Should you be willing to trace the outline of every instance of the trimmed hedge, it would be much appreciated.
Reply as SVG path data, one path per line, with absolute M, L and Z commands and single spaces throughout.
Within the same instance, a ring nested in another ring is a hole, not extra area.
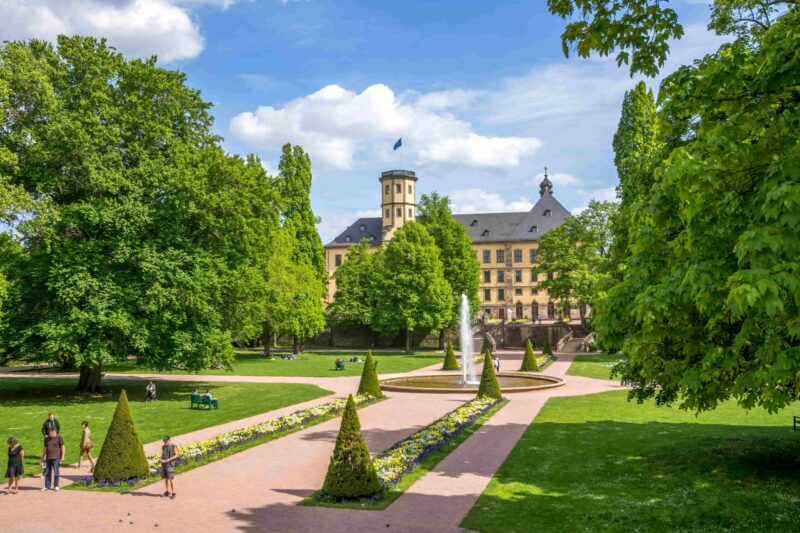
M 384 396 L 379 382 L 376 369 L 378 363 L 374 358 L 370 350 L 368 351 L 362 372 L 362 374 L 358 389 L 357 394 L 365 394 L 377 398 L 381 398 Z
M 535 356 L 533 347 L 532 343 L 529 338 L 526 342 L 525 351 L 520 369 L 520 371 L 530 371 L 537 372 L 540 370 L 539 367 L 538 362 Z
M 549 336 L 549 332 L 548 331 L 548 335 L 545 336 L 545 340 L 543 346 L 543 355 L 553 356 L 553 352 L 551 346 Z
M 135 478 L 145 478 L 148 474 L 148 463 L 143 448 L 142 443 L 134 424 L 125 389 L 121 393 L 109 428 L 93 472 L 94 479 L 107 482 Z
M 340 429 L 334 450 L 322 489 L 323 494 L 342 499 L 356 499 L 370 497 L 382 491 L 382 484 L 378 478 L 366 443 L 361 432 L 360 424 L 352 394 L 348 398 L 344 411 Z
M 448 343 L 443 366 L 441 370 L 458 370 L 460 367 L 455 355 L 452 343 Z
M 495 371 L 491 355 L 491 352 L 486 352 L 484 359 L 484 363 L 479 387 L 477 397 L 484 397 L 496 399 L 502 399 L 502 395 Z
M 490 353 L 492 349 L 492 345 L 489 339 L 487 334 L 484 334 L 483 341 L 481 348 L 481 354 L 485 354 L 488 352 Z

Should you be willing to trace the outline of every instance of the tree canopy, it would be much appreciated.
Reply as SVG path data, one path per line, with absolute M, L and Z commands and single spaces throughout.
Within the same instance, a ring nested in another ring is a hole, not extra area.
M 376 272 L 375 257 L 371 251 L 369 241 L 363 238 L 360 244 L 348 248 L 346 260 L 337 269 L 333 276 L 336 284 L 336 292 L 333 300 L 328 308 L 328 318 L 334 324 L 347 327 L 364 326 L 371 326 L 375 303 L 372 291 L 372 283 Z

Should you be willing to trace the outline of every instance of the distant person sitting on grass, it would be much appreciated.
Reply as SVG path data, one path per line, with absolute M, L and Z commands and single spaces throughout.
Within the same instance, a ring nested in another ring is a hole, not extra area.
M 162 472 L 162 477 L 164 478 L 166 490 L 163 496 L 174 500 L 176 496 L 174 488 L 174 474 L 175 462 L 179 459 L 180 455 L 176 445 L 172 444 L 170 436 L 164 436 L 161 456 Z
M 45 469 L 44 473 L 45 481 L 45 486 L 40 490 L 45 491 L 53 487 L 55 491 L 59 491 L 60 468 L 60 464 L 64 459 L 66 453 L 66 449 L 63 438 L 57 434 L 56 429 L 51 429 L 46 441 L 42 454 L 42 459 L 45 464 Z M 53 479 L 51 484 L 51 475 Z
M 6 474 L 5 475 L 8 479 L 7 494 L 17 494 L 19 487 L 19 479 L 24 473 L 23 461 L 24 457 L 24 451 L 15 438 L 12 437 L 7 440 L 8 448 L 8 458 Z
M 344 361 L 343 361 L 339 358 L 338 357 L 335 361 L 335 370 L 344 370 L 345 368 Z
M 55 430 L 56 434 L 60 434 L 60 426 L 59 422 L 56 418 L 54 412 L 49 412 L 48 417 L 43 424 L 41 430 L 42 434 L 44 438 L 44 443 L 46 444 L 48 438 L 51 430 Z
M 93 443 L 91 439 L 91 433 L 88 421 L 82 421 L 82 431 L 79 452 L 78 468 L 81 468 L 81 462 L 84 457 L 90 462 L 90 471 L 92 471 L 94 467 L 94 462 L 91 454 L 91 450 L 93 447 Z

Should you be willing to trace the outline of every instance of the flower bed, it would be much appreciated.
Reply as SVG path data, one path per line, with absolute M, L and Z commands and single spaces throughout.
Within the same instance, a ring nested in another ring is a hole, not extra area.
M 207 459 L 218 453 L 234 448 L 244 446 L 256 440 L 278 433 L 301 428 L 305 425 L 338 414 L 343 410 L 347 399 L 338 399 L 327 403 L 305 409 L 255 425 L 221 434 L 213 438 L 200 441 L 193 444 L 178 447 L 181 457 L 174 463 L 178 466 Z M 136 478 L 107 482 L 95 480 L 92 476 L 76 481 L 76 485 L 88 487 L 131 487 L 148 478 Z M 161 456 L 157 454 L 148 458 L 149 474 L 154 477 L 161 471 Z M 366 395 L 358 395 L 354 397 L 357 406 L 373 402 L 376 398 Z
M 465 429 L 486 413 L 501 400 L 486 398 L 477 398 L 448 413 L 422 429 L 396 444 L 374 458 L 373 463 L 379 478 L 387 485 L 396 485 L 402 477 L 414 469 L 424 458 L 438 450 L 447 443 L 456 437 Z

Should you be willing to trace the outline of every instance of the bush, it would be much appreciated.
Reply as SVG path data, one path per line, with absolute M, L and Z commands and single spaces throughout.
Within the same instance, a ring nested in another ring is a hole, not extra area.
M 98 480 L 109 482 L 137 478 L 145 478 L 148 474 L 148 464 L 141 441 L 132 418 L 126 393 L 124 388 L 121 393 L 109 428 L 93 472 L 93 477 Z
M 526 342 L 525 351 L 520 369 L 520 371 L 528 371 L 539 372 L 539 367 L 538 362 L 535 356 L 533 346 L 529 338 Z
M 483 341 L 481 349 L 481 354 L 486 354 L 487 352 L 491 352 L 492 348 L 492 345 L 490 340 L 489 339 L 488 334 L 484 334 Z
M 369 497 L 381 492 L 382 486 L 378 478 L 371 459 L 367 445 L 361 432 L 360 425 L 354 401 L 351 394 L 347 401 L 343 414 L 341 426 L 322 490 L 324 494 L 337 498 L 348 499 L 355 499 Z
M 477 397 L 486 397 L 496 399 L 502 399 L 502 396 L 499 384 L 495 372 L 491 355 L 491 352 L 486 352 L 484 359 L 484 364 L 479 387 Z
M 378 398 L 382 398 L 383 396 L 376 369 L 377 367 L 377 362 L 370 351 L 368 351 L 358 389 L 357 394 L 366 394 Z
M 543 346 L 543 355 L 553 356 L 553 352 L 551 346 L 549 338 L 549 331 L 545 338 Z
M 460 367 L 455 355 L 452 343 L 448 343 L 443 366 L 441 370 L 458 370 Z

